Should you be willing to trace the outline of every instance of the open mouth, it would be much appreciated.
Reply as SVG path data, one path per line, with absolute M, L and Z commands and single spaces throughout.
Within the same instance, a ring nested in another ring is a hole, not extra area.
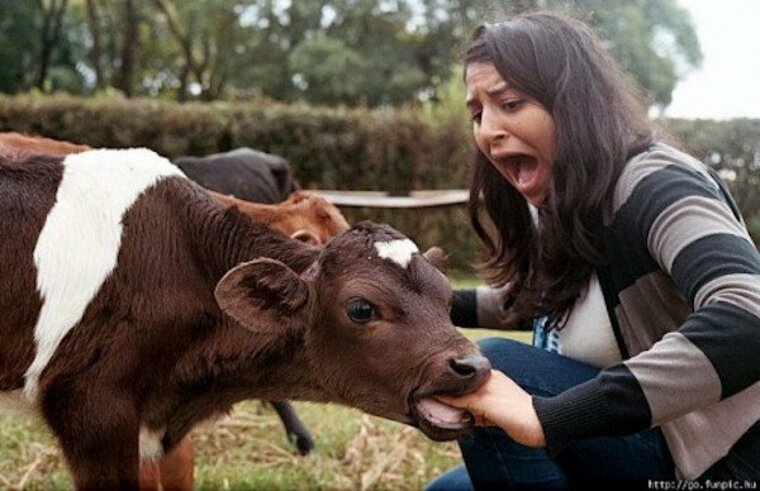
M 534 184 L 537 180 L 539 168 L 538 160 L 531 155 L 519 153 L 521 154 L 500 155 L 496 154 L 491 156 L 500 172 L 521 192 L 525 194 Z
M 469 412 L 445 404 L 429 396 L 413 400 L 412 407 L 412 415 L 417 427 L 433 440 L 440 441 L 457 439 L 474 426 L 474 418 Z
M 427 383 L 420 385 L 408 394 L 406 407 L 412 424 L 418 428 L 429 438 L 436 441 L 453 440 L 464 436 L 472 430 L 476 423 L 474 415 L 467 410 L 454 407 L 437 398 L 446 396 L 455 397 L 473 393 L 487 381 L 491 374 L 491 365 L 488 359 L 475 350 L 461 351 L 458 357 L 446 357 L 439 375 L 427 379 Z
M 526 187 L 530 185 L 537 175 L 538 163 L 537 159 L 531 156 L 523 154 L 519 154 L 509 158 L 505 161 L 507 165 L 507 170 L 512 177 L 515 184 L 519 187 Z
M 471 414 L 464 410 L 447 405 L 431 397 L 427 397 L 416 401 L 415 407 L 419 415 L 423 417 L 427 422 L 439 428 L 446 429 L 461 429 L 470 427 L 473 422 L 473 418 Z

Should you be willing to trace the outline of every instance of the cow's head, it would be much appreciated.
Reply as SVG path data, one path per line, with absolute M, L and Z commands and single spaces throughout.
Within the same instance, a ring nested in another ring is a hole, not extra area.
M 281 231 L 287 235 L 298 240 L 315 245 L 324 244 L 332 237 L 349 229 L 349 225 L 345 218 L 338 209 L 324 198 L 314 193 L 302 191 L 295 191 L 289 195 L 288 199 L 276 205 L 279 213 L 273 214 L 271 222 L 267 222 L 271 227 Z
M 461 335 L 451 323 L 449 317 L 451 290 L 448 280 L 437 266 L 442 260 L 442 253 L 436 247 L 421 255 L 412 241 L 389 226 L 363 222 L 328 242 L 317 261 L 306 273 L 299 275 L 279 261 L 263 258 L 239 265 L 220 281 L 216 290 L 217 300 L 224 311 L 246 327 L 256 332 L 300 336 L 315 380 L 330 399 L 376 415 L 414 425 L 435 441 L 457 438 L 474 424 L 470 415 L 435 401 L 432 397 L 439 394 L 457 395 L 472 392 L 485 382 L 490 372 L 490 363 L 479 352 L 477 346 Z

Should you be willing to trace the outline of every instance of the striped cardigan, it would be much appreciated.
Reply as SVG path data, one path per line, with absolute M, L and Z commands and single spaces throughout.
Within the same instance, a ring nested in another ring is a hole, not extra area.
M 665 145 L 658 143 L 629 162 L 616 185 L 613 200 L 614 219 L 605 228 L 604 245 L 608 263 L 598 273 L 615 334 L 626 361 L 604 370 L 594 379 L 552 398 L 534 397 L 534 403 L 545 432 L 550 452 L 555 453 L 575 438 L 628 433 L 660 425 L 681 478 L 694 479 L 727 454 L 734 443 L 760 419 L 760 255 L 750 239 L 731 197 L 700 161 Z
M 603 239 L 607 264 L 597 271 L 616 340 L 625 361 L 602 370 L 596 378 L 553 397 L 533 397 L 534 405 L 543 427 L 550 454 L 556 454 L 575 439 L 628 434 L 660 425 L 674 460 L 679 479 L 696 479 L 728 453 L 743 434 L 752 439 L 752 455 L 757 455 L 760 413 L 760 255 L 749 237 L 738 210 L 722 183 L 700 161 L 659 142 L 628 162 L 613 192 L 613 220 L 605 226 Z M 751 462 L 756 469 L 741 470 L 741 457 L 726 464 L 737 473 L 756 473 L 759 462 Z

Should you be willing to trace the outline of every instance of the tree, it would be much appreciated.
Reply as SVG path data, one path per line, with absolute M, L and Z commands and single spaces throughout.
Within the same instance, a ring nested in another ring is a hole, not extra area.
M 697 68 L 703 59 L 693 22 L 688 11 L 677 4 L 677 0 L 633 0 L 619 1 L 597 0 L 520 0 L 501 8 L 502 13 L 514 13 L 519 10 L 550 9 L 569 12 L 589 23 L 603 39 L 609 43 L 609 49 L 626 71 L 644 92 L 654 107 L 664 109 L 671 101 L 672 93 L 677 83 L 690 69 Z
M 701 62 L 701 53 L 694 28 L 687 11 L 677 5 L 675 0 L 631 0 L 627 2 L 596 0 L 515 0 L 508 2 L 488 0 L 323 0 L 304 2 L 285 2 L 258 0 L 247 5 L 248 22 L 260 32 L 256 46 L 249 51 L 246 66 L 256 66 L 236 82 L 259 86 L 262 92 L 275 98 L 287 100 L 299 97 L 311 102 L 336 103 L 395 104 L 417 100 L 421 97 L 435 98 L 440 85 L 450 77 L 452 67 L 458 63 L 457 51 L 478 22 L 528 10 L 551 9 L 571 12 L 589 22 L 609 44 L 611 51 L 656 107 L 667 107 L 678 79 Z
M 294 75 L 293 82 L 297 89 L 307 93 L 310 101 L 321 104 L 356 103 L 366 97 L 360 79 L 360 74 L 364 73 L 370 68 L 360 54 L 346 45 L 343 41 L 329 37 L 325 35 L 321 35 L 312 39 L 303 40 L 288 56 L 288 68 Z M 346 74 L 357 74 L 353 77 L 346 77 Z
M 40 48 L 38 63 L 38 72 L 35 84 L 39 89 L 43 89 L 46 81 L 52 53 L 54 47 L 58 44 L 61 34 L 61 29 L 63 22 L 63 17 L 66 11 L 68 0 L 50 0 L 47 3 L 42 0 L 36 0 L 38 8 L 42 15 L 42 25 L 39 30 L 40 40 L 39 44 Z
M 139 27 L 140 20 L 135 6 L 132 0 L 124 0 L 124 40 L 122 45 L 121 64 L 121 69 L 117 87 L 128 97 L 132 96 L 135 74 L 135 70 L 136 58 L 140 44 Z
M 37 72 L 36 67 L 37 59 L 36 55 L 39 39 L 36 33 L 35 17 L 37 13 L 36 6 L 31 2 L 16 2 L 8 0 L 0 1 L 0 92 L 13 93 L 27 89 L 33 83 L 33 74 Z
M 230 78 L 231 72 L 235 69 L 236 51 L 241 42 L 240 35 L 242 28 L 236 6 L 230 2 L 209 0 L 186 0 L 178 4 L 170 0 L 152 0 L 152 3 L 161 16 L 180 52 L 183 60 L 179 75 L 178 100 L 187 100 L 190 89 L 194 86 L 201 100 L 214 100 L 222 95 Z M 194 80 L 190 81 L 191 75 Z
M 27 90 L 33 82 L 49 91 L 56 87 L 85 87 L 80 72 L 90 72 L 89 88 L 117 87 L 127 94 L 207 100 L 244 97 L 261 94 L 283 101 L 302 99 L 312 103 L 380 106 L 434 100 L 460 61 L 459 50 L 478 22 L 497 20 L 501 15 L 542 8 L 570 11 L 591 23 L 609 44 L 609 48 L 658 108 L 667 106 L 678 79 L 702 61 L 699 45 L 689 14 L 673 0 L 308 0 L 180 0 L 33 0 L 22 2 L 0 0 L 0 62 L 0 91 Z
M 89 51 L 89 60 L 93 70 L 95 79 L 95 85 L 96 89 L 100 89 L 104 88 L 105 84 L 102 67 L 101 34 L 100 21 L 98 12 L 98 8 L 96 0 L 86 0 L 87 23 L 91 37 L 91 47 Z
M 44 91 L 63 89 L 76 93 L 84 90 L 84 80 L 75 67 L 82 50 L 81 33 L 67 16 L 68 0 L 39 0 L 19 2 L 8 0 L 1 0 L 0 5 L 0 91 L 14 93 L 36 87 Z
M 419 95 L 433 91 L 436 83 L 447 78 L 459 29 L 450 28 L 458 18 L 447 13 L 448 23 L 432 26 L 428 21 L 437 17 L 426 15 L 426 3 L 414 0 L 325 0 L 291 3 L 262 0 L 250 3 L 246 11 L 247 22 L 258 29 L 261 34 L 249 53 L 247 66 L 255 66 L 245 74 L 248 83 L 259 87 L 264 94 L 279 99 L 290 100 L 298 98 L 317 103 L 335 103 L 379 105 L 393 105 L 416 100 Z M 471 4 L 472 0 L 439 0 L 442 10 L 448 11 L 453 4 Z

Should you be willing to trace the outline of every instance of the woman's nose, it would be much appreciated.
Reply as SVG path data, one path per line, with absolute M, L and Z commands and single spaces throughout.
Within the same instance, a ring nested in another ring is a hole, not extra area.
M 508 132 L 500 120 L 500 118 L 492 111 L 486 111 L 484 110 L 481 115 L 480 131 L 485 139 L 490 142 L 506 138 L 508 136 Z

